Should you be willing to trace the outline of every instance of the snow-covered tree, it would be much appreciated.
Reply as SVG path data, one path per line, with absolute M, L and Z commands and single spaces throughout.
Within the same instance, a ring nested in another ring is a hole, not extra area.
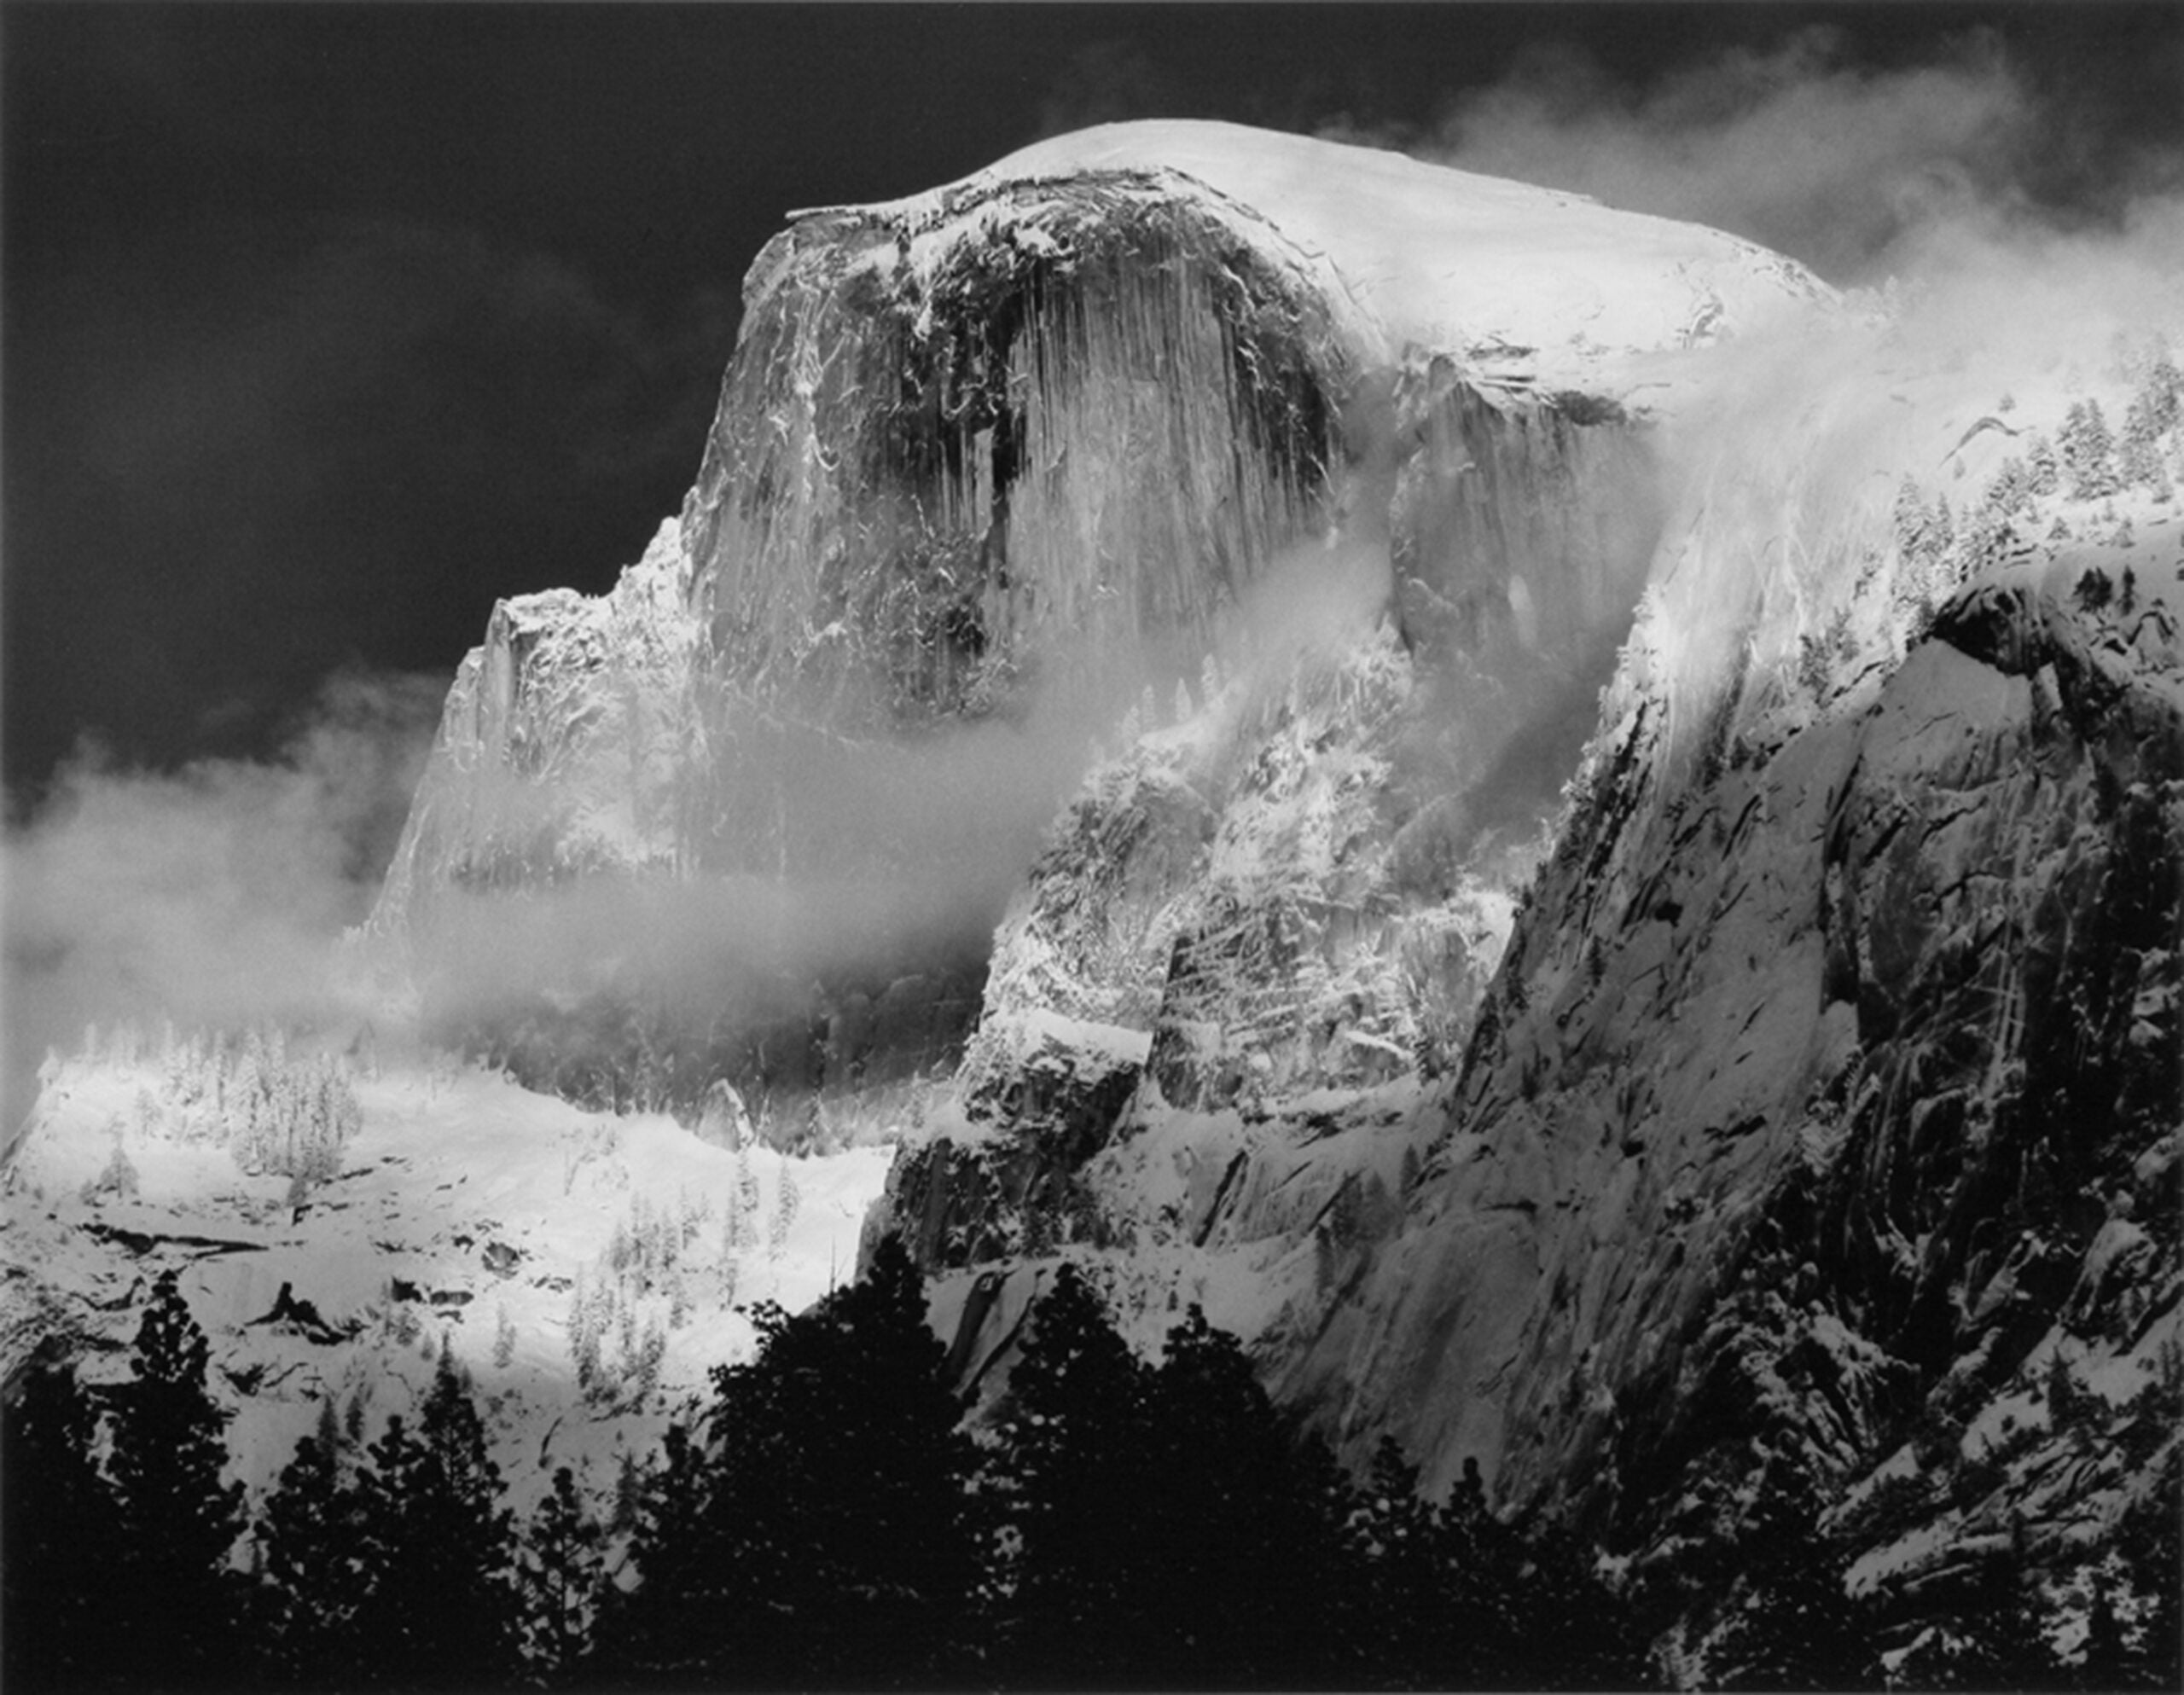
M 2028 491 L 2036 497 L 2051 496 L 2060 491 L 2061 473 L 2059 460 L 2053 440 L 2045 432 L 2035 432 L 2028 443 L 2026 457 Z
M 789 1164 L 784 1160 L 779 1170 L 775 1206 L 768 1224 L 768 1252 L 777 1258 L 783 1251 L 799 1208 L 800 1193 Z
M 2058 444 L 2068 491 L 2076 499 L 2097 499 L 2115 492 L 2118 485 L 2113 458 L 2113 439 L 2097 398 L 2073 402 L 2067 412 Z

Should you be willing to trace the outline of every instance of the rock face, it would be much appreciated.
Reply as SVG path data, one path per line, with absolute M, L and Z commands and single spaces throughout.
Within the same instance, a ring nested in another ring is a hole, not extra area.
M 1770 1463 L 1812 1468 L 1831 1484 L 1885 1457 L 1922 1408 L 1962 1431 L 2058 1350 L 2149 1363 L 2175 1324 L 2178 778 L 2184 768 L 2170 614 L 2152 608 L 2130 635 L 2057 603 L 2087 560 L 2067 555 L 2013 583 L 1967 589 L 1885 682 L 1853 689 L 1780 743 L 1741 742 L 1722 770 L 1663 801 L 1656 705 L 1636 699 L 1594 752 L 1591 790 L 1543 873 L 1405 1209 L 1339 1324 L 1292 1366 L 1293 1388 L 1362 1428 L 1397 1428 L 1443 1483 L 1474 1453 L 1505 1501 L 1555 1506 L 1641 1543 L 1733 1530 L 1752 1477 Z M 2106 1268 L 2120 1222 L 2137 1251 L 2126 1274 Z
M 1923 508 L 1784 491 L 1772 518 L 1810 524 L 1811 551 L 1756 556 L 1702 479 L 1677 514 L 1547 851 L 1472 993 L 1419 1018 L 1468 1037 L 1461 1056 L 1285 1096 L 1278 1081 L 1314 1026 L 1293 1003 L 1269 1042 L 1248 1034 L 1267 979 L 1233 953 L 1201 974 L 1188 928 L 1165 980 L 1141 1088 L 1099 1143 L 1026 1159 L 1031 1138 L 973 1135 L 904 1157 L 897 1204 L 937 1263 L 980 1267 L 987 1295 L 960 1353 L 992 1383 L 1031 1269 L 1052 1251 L 1114 1256 L 1147 1342 L 1177 1292 L 1254 1338 L 1270 1383 L 1359 1458 L 1391 1434 L 1443 1491 L 1476 1460 L 1501 1511 L 1575 1525 L 1675 1595 L 1693 1676 L 1738 1592 L 1706 1579 L 1791 1501 L 1814 1501 L 1854 1583 L 1914 1599 L 1998 1547 L 2020 1549 L 2028 1600 L 2067 1636 L 2086 1605 L 2079 1575 L 2128 1518 L 2175 1522 L 2184 1340 L 2177 1179 L 2184 987 L 2184 659 L 2177 588 L 2184 529 L 2158 485 L 2034 493 L 1999 445 L 1965 466 L 1991 479 L 1952 543 L 1937 543 Z M 1138 911 L 1126 868 L 1211 828 L 1169 788 L 1103 774 L 1041 868 L 1054 879 L 1077 857 L 1125 872 L 1099 910 Z M 1072 1003 L 1048 935 L 1084 933 L 1089 868 L 1003 929 L 990 990 Z M 2176 375 L 2157 361 L 2139 380 L 2174 458 Z M 1287 891 L 1265 885 L 1245 925 L 1279 923 Z M 1371 995 L 1352 1001 L 1356 1030 L 1374 1030 Z M 1375 713 L 1350 707 L 1344 722 L 1369 740 Z
M 379 923 L 414 937 L 426 903 L 480 887 L 550 910 L 566 890 L 625 885 L 758 965 L 697 991 L 614 949 L 549 982 L 555 1004 L 600 1009 L 588 1065 L 695 1100 L 723 1079 L 758 1121 L 787 1099 L 901 1135 L 887 1201 L 867 1222 L 913 1239 L 966 1385 L 990 1395 L 1052 1256 L 1105 1256 L 1126 1330 L 1150 1347 L 1185 1301 L 1248 1337 L 1270 1384 L 1359 1457 L 1391 1434 L 1439 1491 L 1475 1460 L 1499 1508 L 1562 1520 L 1667 1586 L 1698 1676 L 1710 1620 L 1736 1604 L 1693 1551 L 1734 1552 L 1786 1500 L 1815 1500 L 1856 1582 L 1916 1588 L 1994 1545 L 2020 1545 L 2052 1588 L 2126 1513 L 2175 1484 L 2181 1370 L 2177 1170 L 2184 723 L 2175 501 L 2184 385 L 2152 340 L 2083 382 L 2135 420 L 2117 455 L 2039 348 L 1994 369 L 1732 239 L 1374 154 L 1211 125 L 1159 124 L 1066 136 L 910 201 L 801 214 L 752 269 L 743 334 L 683 520 L 608 600 L 512 602 L 463 677 Z M 485 1037 L 566 1056 L 571 1028 L 529 1009 Z M 714 905 L 758 891 L 775 925 L 715 924 Z
M 1465 802 L 1546 703 L 1589 705 L 1640 583 L 1653 537 L 1645 449 L 1622 403 L 1635 385 L 1671 392 L 1678 354 L 1822 290 L 1790 265 L 1731 238 L 1384 155 L 1215 125 L 1118 125 L 1030 150 L 955 186 L 892 205 L 801 213 L 752 267 L 741 338 L 683 517 L 606 598 L 537 595 L 507 603 L 452 691 L 439 746 L 371 930 L 399 943 L 459 937 L 405 961 L 439 1018 L 533 1077 L 587 1094 L 695 1100 L 721 1074 L 758 1101 L 952 1065 L 972 1023 L 991 931 L 1086 758 L 1147 688 L 1140 728 L 1220 672 L 1260 671 L 1318 625 L 1393 627 L 1404 658 L 1377 688 L 1408 727 L 1370 732 L 1359 778 L 1394 825 L 1448 799 L 1408 851 L 1410 869 L 1537 821 L 1531 796 L 1476 817 Z M 627 942 L 651 926 L 629 921 L 576 959 L 504 941 L 605 886 L 610 901 L 704 908 L 668 928 L 732 931 L 759 982 L 697 978 Z M 841 1046 L 895 985 L 956 1011 L 855 1055 Z M 753 899 L 773 930 L 819 927 L 812 908 L 860 913 L 859 941 L 748 944 Z M 1252 947 L 1211 908 L 1192 918 L 1194 958 Z M 508 1005 L 468 969 L 481 956 L 531 981 L 541 993 Z M 1307 907 L 1391 880 L 1385 868 L 1303 893 Z M 1292 937 L 1250 966 L 1278 974 Z M 1189 1039 L 1180 1004 L 1162 1053 Z M 1438 909 L 1447 889 L 1404 894 Z
M 453 891 L 536 887 L 610 868 L 675 872 L 682 836 L 682 792 L 697 751 L 688 744 L 688 689 L 700 630 L 687 610 L 691 572 L 676 525 L 667 525 L 609 595 L 595 598 L 557 589 L 498 603 L 482 644 L 463 660 L 444 709 L 439 738 L 371 920 L 374 931 L 399 938 L 429 924 L 433 905 Z

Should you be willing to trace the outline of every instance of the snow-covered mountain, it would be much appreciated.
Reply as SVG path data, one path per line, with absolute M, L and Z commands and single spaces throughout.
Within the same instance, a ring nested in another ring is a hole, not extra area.
M 455 1060 L 367 1042 L 345 1054 L 300 1042 L 285 1056 L 253 1036 L 239 1044 L 116 1030 L 47 1068 L 38 1104 L 8 1165 L 0 1252 L 0 1344 L 10 1377 L 40 1345 L 65 1345 L 94 1384 L 127 1379 L 127 1355 L 151 1281 L 169 1266 L 211 1344 L 209 1385 L 229 1419 L 235 1476 L 255 1495 L 267 1487 L 327 1409 L 368 1439 L 394 1413 L 413 1419 L 444 1351 L 473 1379 L 514 1504 L 527 1508 L 563 1465 L 603 1504 L 626 1463 L 649 1463 L 665 1424 L 700 1402 L 712 1367 L 749 1356 L 756 1340 L 749 1309 L 764 1300 L 800 1309 L 852 1274 L 863 1217 L 884 1182 L 887 1151 L 875 1146 L 795 1158 L 759 1143 L 731 1096 L 720 1095 L 696 1134 L 661 1114 L 590 1112 Z M 327 1089 L 346 1103 L 346 1125 L 328 1135 L 310 1108 L 269 1113 L 266 1103 Z M 302 1125 L 323 1137 L 321 1159 L 293 1158 Z
M 1663 1639 L 1692 1678 L 1739 1588 L 1715 1574 L 1791 1500 L 1811 1500 L 1856 1582 L 1913 1593 L 1991 1546 L 2018 1546 L 2065 1634 L 2083 1625 L 2085 1576 L 2123 1516 L 2177 1483 L 2183 753 L 2183 388 L 2157 321 L 2065 317 L 1987 338 L 1915 297 L 1841 299 L 1790 263 L 1728 236 L 1365 150 L 1213 125 L 1156 122 L 1064 136 L 909 200 L 798 213 L 751 270 L 742 333 L 691 496 L 609 596 L 548 592 L 504 604 L 461 675 L 363 952 L 440 1025 L 572 1095 L 732 1115 L 731 1083 L 771 1144 L 896 1144 L 866 1234 L 900 1228 L 935 1275 L 933 1316 L 976 1392 L 991 1395 L 1057 1256 L 1085 1261 L 1146 1348 L 1190 1301 L 1248 1339 L 1270 1385 L 1358 1458 L 1392 1435 L 1440 1492 L 1475 1461 L 1497 1511 L 1558 1518 L 1676 1597 Z M 656 1135 L 706 1194 L 735 1180 L 656 1117 L 544 1135 Z M 37 1253 L 116 1251 L 55 1211 Z
M 1797 267 L 1730 237 L 1386 155 L 1212 124 L 1113 125 L 1026 150 L 962 183 L 891 205 L 801 213 L 759 258 L 704 463 L 680 521 L 601 601 L 553 593 L 508 603 L 451 694 L 439 747 L 371 928 L 409 966 L 421 937 L 468 932 L 466 908 L 636 874 L 742 938 L 751 898 L 814 935 L 848 903 L 858 933 L 814 947 L 744 947 L 763 985 L 714 982 L 613 1032 L 627 1069 L 645 1048 L 643 1093 L 692 1098 L 720 1071 L 769 1101 L 953 1061 L 973 1016 L 985 941 L 1056 807 L 1141 688 L 1157 707 L 1315 626 L 1390 611 L 1433 697 L 1400 738 L 1406 811 L 1472 788 L 1551 708 L 1572 756 L 1653 543 L 1647 450 L 1631 420 L 1672 404 L 1693 349 L 1827 294 Z M 492 1020 L 520 1070 L 568 1083 L 567 1051 L 600 1044 L 598 1000 L 626 1008 L 663 972 L 623 946 L 526 951 L 496 971 L 549 991 Z M 467 938 L 415 972 L 463 1029 L 481 990 Z M 902 984 L 950 1012 L 924 1025 L 861 1013 Z M 738 1010 L 693 1021 L 694 999 Z

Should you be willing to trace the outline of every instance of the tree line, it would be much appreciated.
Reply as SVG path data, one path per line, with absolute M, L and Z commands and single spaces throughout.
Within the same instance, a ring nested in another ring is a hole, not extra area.
M 445 1351 L 413 1423 L 397 1415 L 369 1445 L 327 1413 L 253 1514 L 224 1472 L 223 1415 L 205 1389 L 207 1345 L 169 1272 L 152 1291 L 125 1382 L 94 1392 L 56 1355 L 28 1372 L 6 1408 L 5 1611 L 0 1671 L 9 1689 L 1349 1688 L 1640 1688 L 1655 1680 L 1646 1644 L 1667 1622 L 1642 1587 L 1615 1590 L 1575 1541 L 1509 1524 L 1490 1511 L 1474 1467 L 1444 1505 L 1422 1499 L 1416 1472 L 1387 1441 L 1360 1480 L 1270 1403 L 1236 1340 L 1190 1309 L 1154 1365 L 1134 1355 L 1086 1278 L 1065 1263 L 1038 1303 L 1004 1396 L 989 1419 L 967 1420 L 909 1257 L 890 1239 L 863 1278 L 799 1315 L 762 1306 L 755 1357 L 715 1371 L 711 1401 L 596 1512 L 564 1467 L 528 1516 L 510 1512 L 465 1373 Z M 1748 1687 L 1857 1687 L 1879 1681 L 1874 1610 L 1849 1597 L 1809 1514 L 1790 1514 L 1720 1586 L 1747 1595 L 1709 1678 Z M 2037 1686 L 2126 1686 L 2146 1680 L 2112 1617 L 2077 1672 L 2044 1657 L 2018 1592 L 2004 1582 L 1970 1599 L 1991 1610 L 1996 1654 L 1978 1669 Z
M 999 1415 L 974 1429 L 949 1382 L 915 1267 L 891 1240 L 864 1278 L 799 1315 L 761 1306 L 756 1357 L 716 1371 L 712 1400 L 600 1514 L 561 1470 L 542 1504 L 520 1523 L 510 1510 L 465 1373 L 446 1353 L 413 1422 L 396 1415 L 368 1445 L 328 1412 L 253 1513 L 224 1471 L 224 1416 L 206 1387 L 208 1347 L 170 1272 L 152 1290 L 125 1383 L 91 1388 L 56 1354 L 27 1371 L 7 1407 L 3 1672 L 8 1689 L 927 1687 L 1627 1685 L 1643 1673 L 1636 1645 L 1573 1549 L 1526 1541 L 1493 1519 L 1476 1488 L 1444 1511 L 1426 1506 L 1392 1448 L 1360 1485 L 1272 1408 L 1235 1339 L 1191 1310 L 1156 1367 L 1131 1353 L 1085 1279 L 1065 1265 L 1044 1297 Z

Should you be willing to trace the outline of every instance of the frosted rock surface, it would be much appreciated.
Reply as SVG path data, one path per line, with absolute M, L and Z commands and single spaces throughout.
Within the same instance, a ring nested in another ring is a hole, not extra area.
M 1345 804 L 1398 828 L 1449 798 L 1403 848 L 1417 867 L 1536 828 L 1539 796 L 1506 780 L 1542 714 L 1565 724 L 1554 762 L 1567 765 L 1650 557 L 1658 515 L 1646 448 L 1623 403 L 1679 393 L 1677 369 L 1731 327 L 1826 299 L 1826 291 L 1748 243 L 1356 148 L 1217 125 L 1109 125 L 899 203 L 800 213 L 752 265 L 745 322 L 678 537 L 662 537 L 610 597 L 521 597 L 497 615 L 452 692 L 441 743 L 372 927 L 399 940 L 437 891 L 494 899 L 636 876 L 798 914 L 872 911 L 868 982 L 839 963 L 847 943 L 778 964 L 779 982 L 709 989 L 694 1023 L 656 1003 L 631 1030 L 605 1004 L 627 1001 L 628 949 L 529 970 L 558 1007 L 585 1008 L 580 1040 L 642 1051 L 646 1097 L 700 1091 L 723 1067 L 757 1100 L 770 1086 L 866 1074 L 822 1038 L 784 1071 L 791 1026 L 855 1031 L 844 997 L 877 1000 L 892 984 L 932 981 L 950 1005 L 976 992 L 964 937 L 984 934 L 1087 757 L 1147 688 L 1167 718 L 1205 695 L 1205 666 L 1234 671 L 1292 645 L 1300 629 L 1381 620 L 1395 631 L 1407 728 L 1349 778 Z M 1329 1077 L 1376 1073 L 1408 1040 L 1378 1018 L 1317 1044 Z M 533 1019 L 514 1054 L 579 1040 L 565 1010 Z M 1347 874 L 1314 883 L 1300 911 L 1344 901 Z M 919 1036 L 919 1065 L 945 1056 L 958 1033 Z M 1206 1017 L 1171 1007 L 1167 1051 Z M 1252 850 L 1251 817 L 1228 825 L 1224 854 Z M 1272 953 L 1227 974 L 1283 973 Z M 729 1025 L 758 1018 L 774 1034 L 743 1041 Z

